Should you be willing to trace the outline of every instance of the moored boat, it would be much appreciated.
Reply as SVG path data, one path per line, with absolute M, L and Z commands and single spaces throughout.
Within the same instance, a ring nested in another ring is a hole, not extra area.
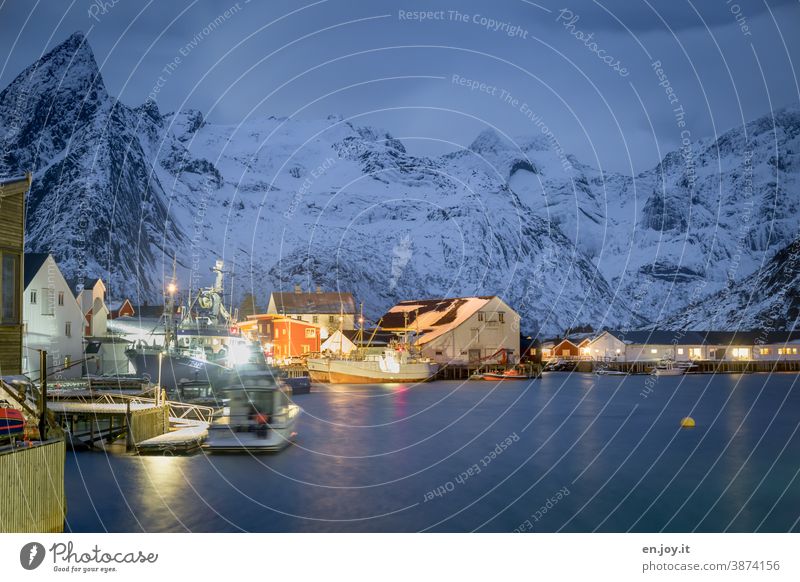
M 221 397 L 227 401 L 226 413 L 211 425 L 203 449 L 212 453 L 256 453 L 280 451 L 291 443 L 297 435 L 296 426 L 302 409 L 290 400 L 288 387 L 280 380 L 278 371 L 266 365 L 260 350 L 254 348 L 252 361 L 237 368 L 231 382 L 219 390 Z
M 0 406 L 0 439 L 16 437 L 22 437 L 24 433 L 24 418 L 21 412 L 17 409 L 5 406 Z
M 428 381 L 438 372 L 439 365 L 431 360 L 414 355 L 402 346 L 390 346 L 377 353 L 368 353 L 350 357 L 328 357 L 308 358 L 307 364 L 310 377 L 313 382 L 334 383 L 414 383 Z
M 660 363 L 652 370 L 651 374 L 658 376 L 675 376 L 684 375 L 687 369 L 687 368 L 679 366 L 675 366 L 671 360 L 667 360 Z

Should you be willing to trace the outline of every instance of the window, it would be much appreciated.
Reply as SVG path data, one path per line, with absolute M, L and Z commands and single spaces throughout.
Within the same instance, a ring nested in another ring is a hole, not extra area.
M 59 306 L 63 306 L 64 304 L 64 293 L 63 291 L 59 291 L 58 296 L 58 304 Z
M 498 315 L 498 319 L 501 324 L 504 323 L 504 312 L 499 312 Z
M 37 304 L 37 300 L 38 294 L 36 290 L 35 289 L 30 291 L 30 302 L 33 306 Z
M 334 323 L 334 317 L 333 315 L 329 315 L 328 318 L 329 323 Z
M 303 344 L 302 347 L 302 352 L 305 353 L 309 353 L 310 351 L 310 346 L 306 344 Z
M 684 348 L 677 348 L 677 354 L 679 355 L 683 355 L 684 353 Z
M 479 322 L 483 322 L 484 320 L 484 313 L 482 312 L 478 312 L 477 317 L 477 318 Z
M 65 336 L 67 337 L 71 337 L 71 322 L 66 322 L 65 325 Z
M 312 323 L 316 323 L 315 324 L 319 323 L 319 316 L 317 315 L 313 315 L 312 318 Z
M 762 355 L 769 355 L 770 353 L 770 349 L 768 348 L 760 348 L 759 350 L 759 354 Z
M 284 335 L 285 336 L 287 332 L 288 331 L 284 328 L 282 331 L 282 335 Z
M 655 348 L 653 348 L 650 350 L 651 354 L 657 354 L 658 352 L 659 351 Z
M 733 357 L 738 358 L 745 358 L 749 357 L 749 348 L 743 347 L 732 348 L 732 353 Z
M 778 354 L 781 355 L 795 355 L 799 352 L 797 348 L 779 348 L 778 350 Z
M 19 308 L 19 256 L 14 254 L 6 253 L 2 253 L 2 271 L 0 275 L 0 303 L 1 307 L 0 316 L 0 323 L 9 324 L 18 324 L 20 319 Z
M 305 337 L 308 338 L 315 338 L 316 336 L 316 329 L 314 328 L 306 328 L 305 331 Z
M 690 348 L 689 350 L 689 354 L 690 358 L 695 359 L 699 359 L 702 357 L 702 353 L 701 348 Z

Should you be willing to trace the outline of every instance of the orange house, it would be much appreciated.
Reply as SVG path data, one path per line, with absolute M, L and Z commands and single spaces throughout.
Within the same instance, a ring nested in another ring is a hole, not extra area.
M 257 324 L 257 336 L 264 350 L 265 355 L 270 362 L 279 364 L 284 363 L 289 359 L 320 351 L 321 339 L 319 326 L 307 322 L 278 315 L 269 314 L 249 315 L 248 320 L 255 320 Z

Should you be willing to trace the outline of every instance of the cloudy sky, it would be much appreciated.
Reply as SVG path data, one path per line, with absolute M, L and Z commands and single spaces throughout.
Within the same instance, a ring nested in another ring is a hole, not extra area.
M 694 139 L 709 137 L 782 107 L 797 107 L 800 101 L 795 62 L 800 62 L 800 2 L 796 0 L 569 0 L 560 2 L 517 0 L 439 2 L 363 0 L 191 2 L 76 1 L 71 2 L 7 1 L 0 3 L 0 87 L 5 87 L 20 71 L 78 29 L 86 33 L 110 92 L 129 105 L 138 105 L 152 96 L 163 112 L 189 108 L 201 109 L 210 121 L 235 124 L 257 115 L 324 117 L 333 113 L 385 128 L 404 141 L 411 152 L 429 154 L 446 152 L 468 143 L 487 126 L 512 136 L 537 135 L 546 124 L 564 148 L 591 165 L 629 173 L 648 169 L 687 135 Z M 685 127 L 679 127 L 674 108 L 683 107 Z M 414 13 L 429 10 L 423 21 Z

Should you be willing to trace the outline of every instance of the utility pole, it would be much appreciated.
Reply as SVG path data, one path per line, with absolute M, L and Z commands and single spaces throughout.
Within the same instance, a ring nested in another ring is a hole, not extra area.
M 43 350 L 40 350 L 40 393 L 41 403 L 40 407 L 39 428 L 40 441 L 45 441 L 47 437 L 46 435 L 47 431 L 47 351 Z

